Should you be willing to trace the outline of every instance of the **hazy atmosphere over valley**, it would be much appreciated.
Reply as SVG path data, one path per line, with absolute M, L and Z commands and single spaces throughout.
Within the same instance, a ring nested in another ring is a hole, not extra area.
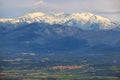
M 120 80 L 120 0 L 0 0 L 0 80 Z

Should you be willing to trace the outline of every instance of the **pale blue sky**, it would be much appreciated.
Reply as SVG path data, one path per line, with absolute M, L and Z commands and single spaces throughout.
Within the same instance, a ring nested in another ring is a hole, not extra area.
M 14 17 L 18 17 L 31 12 L 38 12 L 38 11 L 47 13 L 54 12 L 64 12 L 68 13 L 83 12 L 89 12 L 104 16 L 109 18 L 113 20 L 118 20 L 116 21 L 120 20 L 120 1 L 118 0 L 0 0 L 0 18 L 4 18 L 3 17 L 7 18 Z

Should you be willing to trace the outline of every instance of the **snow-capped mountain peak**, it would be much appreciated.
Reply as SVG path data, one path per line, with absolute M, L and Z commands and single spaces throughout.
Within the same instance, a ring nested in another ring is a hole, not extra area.
M 29 18 L 28 17 L 34 18 L 40 16 L 44 16 L 46 14 L 39 12 L 35 12 L 37 13 L 32 13 L 22 16 L 23 17 Z
M 78 27 L 82 29 L 88 30 L 101 29 L 111 29 L 116 27 L 116 24 L 112 23 L 109 19 L 103 17 L 90 13 L 75 13 L 71 14 L 61 13 L 53 13 L 49 14 L 39 12 L 33 13 L 32 13 L 22 16 L 18 18 L 12 19 L 0 19 L 0 22 L 9 23 L 15 25 L 13 24 L 18 25 L 24 23 L 29 24 L 38 22 L 36 23 L 41 23 L 56 24 L 68 26 L 73 26 Z
M 11 18 L 0 18 L 0 22 L 6 22 L 14 19 Z

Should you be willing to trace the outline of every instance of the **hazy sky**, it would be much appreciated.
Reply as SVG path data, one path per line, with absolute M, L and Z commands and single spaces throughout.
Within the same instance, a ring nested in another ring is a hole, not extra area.
M 120 0 L 0 0 L 0 18 L 4 18 L 3 17 L 7 18 L 14 17 L 18 17 L 31 12 L 38 12 L 38 11 L 47 13 L 54 12 L 65 12 L 69 13 L 82 12 L 88 12 L 93 13 L 107 17 L 111 19 L 111 20 L 115 20 L 120 21 Z

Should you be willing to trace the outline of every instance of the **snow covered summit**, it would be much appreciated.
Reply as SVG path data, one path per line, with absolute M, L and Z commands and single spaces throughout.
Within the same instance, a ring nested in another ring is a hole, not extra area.
M 97 30 L 95 29 L 99 30 L 97 29 L 104 30 L 109 30 L 115 28 L 116 28 L 117 24 L 116 24 L 112 22 L 108 19 L 91 13 L 75 13 L 71 14 L 61 13 L 51 13 L 49 14 L 38 12 L 34 13 L 32 13 L 22 16 L 18 18 L 8 19 L 0 19 L 0 24 L 1 22 L 0 26 L 3 26 L 7 24 L 5 23 L 10 24 L 17 26 L 20 25 L 24 23 L 24 24 L 39 23 L 46 23 L 51 25 L 56 24 L 67 26 L 73 26 L 78 27 L 85 30 Z

